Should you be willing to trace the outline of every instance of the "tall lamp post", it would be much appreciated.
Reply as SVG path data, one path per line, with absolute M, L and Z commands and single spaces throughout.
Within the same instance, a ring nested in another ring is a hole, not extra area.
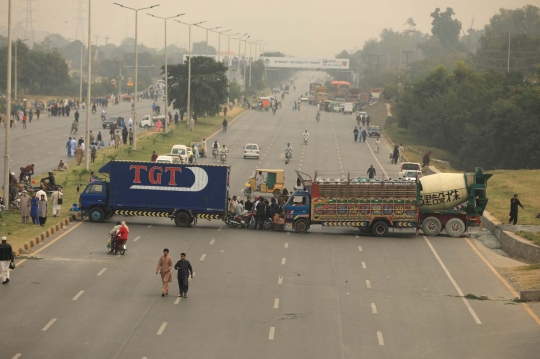
M 228 60 L 227 65 L 228 85 L 227 91 L 228 95 L 228 101 L 227 105 L 231 104 L 230 103 L 230 78 L 231 80 L 230 73 L 230 68 L 232 64 L 232 61 L 230 57 L 230 42 L 231 36 L 235 36 L 240 34 L 241 33 L 237 33 L 235 34 L 230 35 L 226 35 L 228 38 L 228 43 L 227 58 Z
M 7 42 L 8 46 L 7 51 L 7 77 L 6 112 L 5 125 L 6 123 L 5 142 L 4 167 L 4 187 L 3 193 L 4 203 L 10 203 L 6 198 L 9 198 L 10 178 L 9 166 L 11 161 L 10 156 L 10 131 L 11 109 L 11 84 L 12 68 L 11 70 L 12 48 L 11 44 L 12 38 L 12 30 L 11 26 L 12 20 L 11 13 L 12 15 L 12 0 L 8 0 L 8 37 Z
M 87 48 L 88 56 L 88 68 L 87 91 L 88 105 L 90 105 L 91 93 L 91 67 L 92 63 L 91 58 L 91 0 L 88 0 L 88 50 Z M 85 151 L 84 155 L 85 159 L 85 168 L 88 172 L 89 168 L 90 146 L 89 134 L 90 128 L 90 110 L 87 105 L 86 116 L 86 126 L 85 147 Z
M 225 33 L 230 31 L 233 29 L 229 29 L 221 32 L 216 32 L 218 35 L 218 48 L 217 61 L 220 62 L 220 43 L 221 43 L 220 39 L 222 34 L 226 35 Z
M 19 39 L 18 38 L 15 42 L 15 62 L 14 67 L 15 65 L 14 84 L 14 98 L 15 102 L 17 100 L 18 90 L 18 73 L 17 69 L 18 65 L 18 43 Z M 22 39 L 21 42 L 27 41 L 29 39 Z
M 209 42 L 208 44 L 209 38 L 209 31 L 214 31 L 212 30 L 220 29 L 221 27 L 221 26 L 213 28 L 206 28 L 196 25 L 199 27 L 206 30 L 206 56 L 208 56 Z
M 238 57 L 238 67 L 237 71 L 238 71 L 237 77 L 239 77 L 239 73 L 240 69 L 239 70 L 240 61 L 241 45 L 242 39 L 249 33 L 245 33 L 245 34 L 241 36 L 238 38 L 234 38 L 234 40 L 238 39 L 239 40 L 239 44 Z M 245 86 L 244 87 L 244 92 L 245 90 Z M 245 83 L 243 84 L 245 85 Z
M 244 55 L 245 59 L 243 69 L 243 82 L 244 92 L 246 89 L 246 78 L 245 80 L 246 74 L 246 66 L 248 58 L 247 57 L 247 41 L 250 37 L 250 35 L 249 34 L 247 38 L 243 40 L 244 42 Z
M 133 132 L 133 143 L 132 150 L 136 150 L 137 136 L 137 112 L 138 90 L 138 11 L 143 10 L 150 9 L 159 6 L 159 4 L 154 5 L 147 7 L 137 9 L 125 6 L 118 3 L 112 3 L 121 7 L 135 12 L 135 73 L 134 96 L 134 102 L 133 115 L 134 119 Z
M 250 42 L 250 54 L 249 71 L 249 86 L 251 89 L 251 85 L 252 61 L 251 59 L 252 55 L 252 45 L 258 46 L 260 42 L 265 41 L 263 40 L 257 40 L 253 42 Z
M 206 22 L 207 21 L 202 21 L 195 23 L 190 24 L 182 22 L 178 20 L 173 20 L 181 24 L 187 25 L 189 29 L 189 48 L 188 69 L 188 88 L 187 109 L 187 119 L 186 124 L 190 122 L 191 116 L 190 92 L 191 90 L 191 57 L 192 53 L 191 47 L 192 49 L 191 36 L 191 26 L 195 25 L 196 26 Z
M 168 113 L 168 70 L 167 47 L 167 20 L 174 18 L 179 17 L 184 15 L 184 13 L 176 15 L 169 17 L 161 17 L 148 13 L 147 15 L 160 19 L 164 20 L 164 31 L 165 29 L 164 35 L 165 51 L 164 49 L 165 61 L 165 111 L 164 132 L 167 132 L 168 128 L 168 120 L 169 122 Z

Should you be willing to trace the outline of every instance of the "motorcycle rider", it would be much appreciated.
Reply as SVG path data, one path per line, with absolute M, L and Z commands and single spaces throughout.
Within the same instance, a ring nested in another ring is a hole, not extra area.
M 216 155 L 216 157 L 219 152 L 219 144 L 216 139 L 215 141 L 212 145 L 213 150 L 213 154 L 215 150 Z
M 96 107 L 95 102 L 92 106 L 92 112 L 94 115 L 96 111 Z
M 320 113 L 321 112 L 317 111 L 316 118 L 316 120 L 320 120 Z
M 123 224 L 119 221 L 117 221 L 116 226 L 113 227 L 111 231 L 109 231 L 109 233 L 111 237 L 111 253 L 113 252 L 112 249 L 115 248 L 115 241 L 116 235 L 121 227 L 121 224 Z
M 115 249 L 114 254 L 117 254 L 119 248 L 127 242 L 129 233 L 129 229 L 124 221 L 121 222 L 121 227 L 120 227 L 116 236 L 115 243 Z
M 103 109 L 102 108 L 101 117 L 102 121 L 104 121 L 106 117 L 106 111 Z
M 303 134 L 304 142 L 307 143 L 309 138 L 309 134 L 307 130 L 307 128 Z
M 220 155 L 224 155 L 225 157 L 225 162 L 227 158 L 228 149 L 227 149 L 225 144 L 223 144 L 222 148 L 220 150 Z
M 292 158 L 292 146 L 291 148 L 290 143 L 287 143 L 287 147 L 285 149 L 285 153 L 287 158 L 287 154 L 291 160 Z
M 28 182 L 31 183 L 31 176 L 34 175 L 34 164 L 30 164 L 23 168 L 22 166 L 20 169 L 20 171 L 19 182 L 23 182 L 23 179 L 26 177 L 24 176 L 28 176 Z

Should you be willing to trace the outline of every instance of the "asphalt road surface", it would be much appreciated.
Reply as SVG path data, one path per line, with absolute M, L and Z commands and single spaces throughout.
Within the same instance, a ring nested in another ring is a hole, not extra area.
M 511 293 L 464 238 L 418 236 L 406 231 L 382 239 L 360 234 L 352 228 L 322 228 L 315 226 L 306 234 L 228 228 L 220 221 L 202 221 L 190 228 L 178 228 L 167 218 L 127 218 L 131 233 L 126 256 L 110 256 L 106 250 L 107 233 L 119 216 L 106 223 L 79 222 L 45 243 L 31 259 L 19 263 L 9 284 L 0 286 L 2 358 L 247 358 L 453 358 L 537 358 L 540 351 L 540 326 L 521 304 L 513 303 Z M 312 175 L 315 170 L 332 171 L 331 178 L 346 176 L 349 170 L 365 172 L 370 164 L 375 165 L 378 176 L 397 177 L 397 166 L 388 162 L 389 149 L 381 145 L 381 154 L 374 154 L 374 139 L 364 143 L 353 143 L 354 116 L 323 113 L 320 122 L 315 121 L 315 107 L 303 104 L 300 111 L 292 111 L 291 100 L 307 88 L 308 79 L 296 81 L 297 93 L 290 95 L 276 114 L 249 111 L 215 137 L 230 148 L 228 163 L 232 166 L 231 193 L 241 195 L 245 180 L 256 167 L 286 168 L 286 183 L 291 189 L 295 181 L 294 168 Z M 155 267 L 164 247 L 169 248 L 174 262 L 185 251 L 195 270 L 187 298 L 177 298 L 176 277 L 171 285 L 171 295 L 162 299 L 160 276 L 155 274 Z M 242 148 L 248 142 L 257 142 L 263 148 L 260 160 L 243 159 Z M 291 164 L 284 164 L 284 148 L 288 141 L 294 147 Z M 459 296 L 468 293 L 487 296 L 489 300 L 468 300 Z M 309 145 L 302 145 L 302 133 L 307 128 L 310 134 Z M 216 163 L 215 158 L 202 158 L 202 163 Z
M 85 138 L 86 128 L 86 111 L 80 111 L 79 128 L 77 135 L 70 133 L 75 111 L 71 111 L 69 117 L 55 116 L 47 117 L 46 111 L 40 115 L 40 120 L 37 120 L 35 114 L 33 121 L 27 124 L 27 129 L 23 129 L 22 122 L 11 128 L 11 161 L 10 168 L 18 176 L 20 172 L 19 168 L 34 164 L 36 174 L 43 174 L 57 167 L 60 160 L 63 159 L 69 163 L 73 158 L 68 157 L 66 145 L 68 138 L 73 136 Z M 101 107 L 98 107 L 95 115 L 91 115 L 90 129 L 96 136 L 100 130 L 107 146 L 110 138 L 109 129 L 102 129 L 101 112 Z M 108 117 L 124 117 L 127 122 L 132 115 L 130 103 L 123 103 L 114 106 L 110 105 L 105 109 Z M 140 102 L 137 109 L 139 121 L 143 116 L 151 114 L 152 100 L 144 100 Z M 0 147 L 4 152 L 5 140 L 5 128 L 0 125 Z

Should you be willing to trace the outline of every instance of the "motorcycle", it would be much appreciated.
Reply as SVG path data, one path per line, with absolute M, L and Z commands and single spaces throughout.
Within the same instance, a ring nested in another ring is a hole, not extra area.
M 318 112 L 316 116 L 316 120 L 319 121 L 320 121 L 320 113 Z
M 290 152 L 286 152 L 285 156 L 286 160 L 285 159 L 285 164 L 288 164 L 292 156 L 292 154 Z
M 265 218 L 263 222 L 263 229 L 268 230 L 271 228 L 272 223 L 272 219 L 270 218 Z M 256 221 L 256 219 L 254 215 L 250 220 L 249 224 L 249 228 L 251 229 L 255 229 Z
M 94 108 L 92 108 L 92 114 L 95 114 L 96 113 L 96 109 Z
M 114 248 L 114 243 L 113 245 L 114 236 L 111 235 L 107 243 L 107 246 L 108 252 L 113 253 L 115 249 Z M 119 253 L 122 255 L 124 255 L 127 248 L 126 244 L 123 244 L 119 249 Z
M 218 152 L 218 150 L 217 149 L 213 149 L 212 155 L 213 153 L 214 158 L 217 158 Z
M 253 212 L 249 212 L 243 215 L 237 216 L 230 214 L 226 219 L 226 224 L 231 228 L 238 228 L 236 227 L 246 228 L 248 227 L 253 217 Z
M 226 161 L 227 156 L 226 153 L 221 153 L 220 158 L 221 162 L 223 163 L 227 162 Z
M 105 121 L 106 117 L 105 114 L 102 114 L 101 117 L 102 122 Z

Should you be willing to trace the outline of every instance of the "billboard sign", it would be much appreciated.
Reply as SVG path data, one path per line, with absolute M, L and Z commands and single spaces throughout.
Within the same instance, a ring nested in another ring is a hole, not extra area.
M 313 69 L 340 69 L 345 70 L 349 69 L 349 59 L 314 58 L 279 57 L 261 57 L 266 67 L 273 68 L 290 68 Z

